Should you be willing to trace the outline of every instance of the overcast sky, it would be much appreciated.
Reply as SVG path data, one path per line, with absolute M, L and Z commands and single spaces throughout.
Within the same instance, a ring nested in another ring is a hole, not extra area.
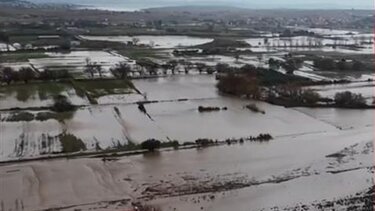
M 136 7 L 143 8 L 159 6 L 161 7 L 166 6 L 198 5 L 232 6 L 255 8 L 282 8 L 305 9 L 352 9 L 350 8 L 359 9 L 374 9 L 374 0 L 28 0 L 32 2 L 45 2 L 64 3 L 88 5 L 103 7 L 116 7 L 116 8 L 129 6 L 130 7 Z

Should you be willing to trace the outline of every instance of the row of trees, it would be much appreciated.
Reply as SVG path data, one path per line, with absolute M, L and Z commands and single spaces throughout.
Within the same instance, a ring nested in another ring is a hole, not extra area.
M 200 73 L 205 72 L 211 73 L 215 70 L 203 63 L 195 63 L 184 61 L 175 60 L 171 60 L 161 65 L 158 64 L 148 59 L 141 59 L 136 61 L 136 63 L 139 67 L 143 68 L 151 75 L 157 75 L 158 68 L 162 70 L 165 75 L 169 69 L 173 73 L 171 74 L 176 74 L 177 69 L 180 65 L 184 67 L 185 74 L 194 68 L 196 68 Z M 128 77 L 131 72 L 135 71 L 131 65 L 125 62 L 119 62 L 114 67 L 110 68 L 111 73 L 116 77 L 122 79 Z M 90 60 L 86 60 L 86 65 L 84 69 L 84 72 L 90 75 L 91 78 L 94 78 L 97 73 L 101 79 L 103 76 L 103 69 L 101 65 L 94 62 L 90 62 Z
M 14 68 L 8 67 L 0 67 L 0 80 L 8 84 L 12 82 L 23 81 L 27 83 L 31 80 L 54 80 L 66 78 L 70 78 L 71 76 L 67 70 L 51 70 L 37 71 L 30 67 L 22 67 L 17 72 Z M 215 67 L 211 67 L 203 63 L 195 63 L 183 61 L 173 60 L 169 61 L 164 64 L 160 65 L 148 59 L 137 60 L 137 65 L 145 69 L 151 75 L 156 75 L 159 68 L 163 70 L 165 75 L 169 69 L 173 74 L 175 74 L 179 65 L 181 65 L 184 67 L 185 73 L 187 73 L 194 68 L 198 70 L 200 74 L 201 73 L 206 72 L 211 74 L 215 71 L 220 71 L 224 72 L 232 69 L 226 64 L 219 64 Z M 126 79 L 133 70 L 131 65 L 125 62 L 120 62 L 110 69 L 111 73 L 117 78 L 122 79 Z M 86 63 L 84 68 L 84 72 L 88 74 L 93 79 L 97 73 L 101 79 L 104 75 L 104 71 L 103 67 L 99 64 L 91 61 L 87 58 Z
M 319 93 L 311 89 L 303 89 L 299 86 L 293 85 L 282 85 L 284 86 L 279 86 L 276 91 L 279 96 L 288 101 L 292 103 L 302 104 L 307 105 L 313 105 L 319 102 L 322 98 Z M 274 97 L 271 94 L 270 98 Z
M 0 69 L 0 74 L 1 80 L 9 85 L 12 81 L 16 82 L 17 81 L 24 81 L 24 83 L 28 83 L 30 79 L 31 80 L 35 79 L 36 75 L 34 70 L 32 68 L 28 67 L 23 67 L 18 70 L 20 71 L 15 71 L 13 68 L 9 67 L 4 67 Z
M 230 74 L 226 76 L 221 78 L 220 79 L 217 85 L 217 87 L 220 92 L 234 95 L 239 96 L 244 96 L 255 99 L 259 99 L 260 97 L 260 90 L 258 78 L 254 77 L 245 76 L 241 75 Z
M 48 69 L 41 72 L 36 71 L 30 67 L 21 67 L 17 72 L 14 68 L 10 67 L 0 67 L 0 80 L 5 83 L 9 85 L 13 82 L 17 82 L 22 81 L 26 84 L 30 81 L 33 80 L 43 80 L 47 81 L 61 79 L 66 78 L 70 78 L 71 76 L 67 70 L 48 70 Z

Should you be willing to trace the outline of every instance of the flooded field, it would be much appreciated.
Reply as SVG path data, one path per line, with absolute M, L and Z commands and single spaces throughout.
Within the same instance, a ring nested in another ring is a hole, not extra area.
M 354 93 L 360 94 L 367 99 L 371 100 L 375 97 L 374 88 L 374 83 L 372 82 L 359 82 L 361 83 L 356 83 L 344 85 L 333 85 L 319 86 L 311 87 L 315 90 L 322 96 L 324 97 L 328 97 L 333 98 L 337 92 L 349 91 L 349 90 Z
M 250 5 L 242 0 L 225 0 L 205 2 L 196 0 L 182 1 L 166 8 L 171 0 L 141 2 L 141 8 L 135 0 L 126 0 L 123 5 L 111 0 L 93 3 L 89 0 L 61 0 L 57 3 L 49 3 L 45 0 L 0 0 L 0 211 L 267 211 L 373 211 L 375 207 L 374 119 L 375 93 L 373 12 L 362 3 L 329 3 L 319 0 L 300 2 L 296 0 L 254 2 Z
M 354 35 L 340 34 L 322 38 L 304 36 L 288 37 L 267 37 L 255 38 L 239 39 L 243 40 L 251 45 L 249 49 L 255 52 L 266 52 L 289 51 L 309 51 L 320 50 L 328 52 L 354 53 L 361 54 L 371 54 L 373 51 L 373 44 L 365 44 L 361 42 L 372 42 L 374 35 L 372 34 L 352 34 Z M 129 42 L 133 42 L 135 38 L 138 44 L 146 45 L 155 48 L 166 49 L 170 48 L 187 47 L 195 46 L 213 41 L 213 38 L 204 38 L 184 36 L 81 36 L 82 39 L 90 40 L 120 42 L 125 44 Z M 350 48 L 350 45 L 359 45 L 361 48 Z M 332 45 L 340 45 L 337 47 L 328 47 Z
M 62 134 L 68 134 L 84 144 L 88 153 L 104 149 L 115 149 L 131 142 L 137 144 L 152 137 L 164 141 L 192 142 L 200 138 L 208 138 L 221 141 L 230 138 L 242 138 L 269 132 L 274 139 L 266 142 L 249 142 L 203 148 L 163 149 L 159 152 L 105 159 L 88 156 L 74 159 L 59 159 L 0 165 L 0 186 L 12 190 L 6 193 L 0 191 L 0 203 L 4 210 L 39 210 L 55 208 L 63 210 L 123 210 L 132 207 L 131 202 L 137 201 L 158 207 L 165 211 L 179 210 L 184 211 L 250 210 L 291 209 L 302 205 L 309 208 L 337 200 L 351 200 L 353 195 L 364 196 L 373 185 L 373 110 L 288 108 L 221 95 L 217 92 L 215 75 L 193 74 L 133 80 L 140 94 L 126 89 L 118 93 L 107 93 L 95 90 L 90 81 L 80 81 L 76 84 L 97 97 L 98 104 L 92 106 L 84 96 L 79 96 L 71 86 L 55 84 L 51 87 L 36 87 L 32 93 L 9 89 L 2 91 L 2 108 L 9 108 L 14 104 L 28 106 L 42 106 L 50 103 L 48 95 L 53 91 L 70 97 L 74 103 L 84 106 L 57 119 L 18 121 L 8 121 L 14 111 L 1 111 L 0 131 L 1 137 L 0 161 L 6 161 L 51 156 L 61 153 L 64 144 L 61 140 Z M 322 96 L 331 96 L 336 91 L 348 90 L 361 93 L 368 97 L 373 95 L 371 82 L 314 87 Z M 200 113 L 198 106 L 215 106 L 227 109 L 214 112 Z M 244 107 L 254 102 L 264 113 L 256 113 Z M 153 102 L 145 105 L 146 113 L 141 112 L 136 102 L 145 100 Z M 25 110 L 35 116 L 43 111 Z M 96 83 L 99 90 L 108 85 Z M 119 84 L 117 90 L 126 86 Z M 359 201 L 359 207 L 365 202 Z M 119 81 L 108 81 L 113 84 Z
M 363 191 L 372 186 L 372 142 L 373 136 L 372 127 L 342 131 L 337 130 L 315 134 L 310 134 L 279 137 L 267 144 L 247 143 L 240 145 L 214 147 L 205 149 L 194 149 L 124 157 L 114 161 L 103 162 L 101 159 L 85 158 L 69 160 L 58 160 L 7 165 L 0 168 L 1 186 L 7 188 L 12 187 L 6 195 L 1 195 L 2 204 L 6 208 L 24 207 L 30 209 L 64 208 L 61 210 L 72 210 L 76 209 L 89 210 L 94 208 L 104 210 L 122 210 L 130 207 L 130 201 L 143 201 L 166 210 L 198 211 L 203 209 L 208 211 L 233 209 L 240 210 L 271 210 L 275 207 L 294 207 L 297 199 L 299 204 L 310 206 L 321 201 L 329 201 L 344 198 Z M 343 153 L 343 157 L 339 159 L 325 156 L 339 152 Z
M 100 105 L 81 108 L 63 122 L 52 120 L 45 122 L 36 121 L 26 122 L 2 122 L 2 132 L 9 135 L 1 141 L 9 146 L 2 153 L 2 160 L 14 159 L 14 151 L 19 143 L 24 141 L 28 147 L 22 149 L 26 152 L 21 153 L 22 157 L 39 156 L 35 149 L 40 148 L 44 136 L 57 136 L 56 132 L 49 133 L 48 131 L 64 131 L 83 140 L 89 150 L 95 150 L 97 143 L 102 148 L 114 147 L 119 143 L 124 144 L 128 141 L 139 143 L 150 138 L 157 138 L 164 141 L 177 140 L 181 143 L 194 141 L 199 138 L 209 138 L 221 140 L 229 138 L 239 138 L 262 133 L 270 133 L 274 136 L 287 136 L 301 134 L 316 133 L 335 130 L 334 127 L 314 119 L 302 113 L 292 110 L 259 102 L 257 104 L 266 114 L 260 114 L 254 113 L 244 108 L 251 101 L 222 96 L 216 92 L 214 76 L 200 75 L 192 75 L 188 76 L 177 76 L 162 78 L 135 80 L 134 84 L 150 101 L 156 100 L 161 102 L 144 105 L 151 119 L 138 110 L 137 105 L 132 103 L 145 99 L 141 96 L 136 94 L 124 95 L 114 95 L 107 102 L 102 98 L 104 102 Z M 227 110 L 213 113 L 198 113 L 198 106 L 212 106 L 227 107 Z M 3 112 L 3 116 L 9 116 L 13 112 Z M 29 130 L 34 127 L 41 128 L 37 130 Z M 264 127 L 259 125 L 270 125 L 270 127 Z M 311 124 L 303 124 L 306 120 Z
M 373 132 L 374 122 L 372 110 L 353 110 L 330 108 L 287 108 L 266 103 L 222 95 L 217 92 L 215 76 L 202 74 L 193 69 L 190 74 L 182 74 L 133 80 L 136 91 L 120 80 L 92 81 L 78 81 L 66 83 L 48 83 L 11 86 L 0 88 L 0 130 L 1 138 L 0 158 L 2 162 L 49 157 L 59 155 L 65 150 L 62 137 L 66 136 L 84 145 L 85 152 L 95 154 L 75 159 L 58 159 L 10 164 L 0 164 L 0 186 L 12 190 L 8 193 L 0 192 L 0 210 L 40 210 L 54 208 L 64 210 L 123 210 L 132 208 L 131 202 L 140 202 L 152 205 L 166 211 L 214 211 L 241 210 L 292 210 L 307 206 L 311 209 L 341 200 L 352 200 L 354 195 L 364 197 L 373 184 Z M 106 77 L 112 77 L 109 70 L 116 63 L 130 60 L 114 52 L 81 50 L 68 53 L 47 53 L 48 58 L 33 58 L 29 62 L 13 63 L 13 67 L 29 64 L 39 70 L 71 68 L 75 77 L 82 77 L 87 58 L 102 66 Z M 314 70 L 312 61 L 307 61 L 293 74 L 316 80 L 349 79 L 357 83 L 308 87 L 325 97 L 333 98 L 337 92 L 348 91 L 361 94 L 372 104 L 374 96 L 372 83 L 373 74 L 366 72 L 351 73 L 321 72 Z M 271 134 L 274 139 L 266 142 L 249 142 L 233 144 L 223 144 L 207 148 L 192 148 L 183 146 L 178 150 L 167 148 L 154 153 L 119 157 L 115 151 L 107 158 L 97 158 L 95 153 L 105 150 L 115 150 L 130 144 L 139 144 L 146 140 L 155 138 L 164 142 L 177 141 L 182 145 L 203 138 L 221 141 L 232 138 L 237 139 L 263 134 Z M 261 56 L 253 55 L 242 55 L 238 58 L 221 55 L 183 57 L 191 62 L 201 62 L 211 67 L 223 62 L 238 67 L 249 64 L 259 67 L 269 68 L 267 63 L 270 58 L 283 61 L 283 55 L 293 49 L 277 47 L 281 42 L 300 43 L 309 42 L 306 38 L 296 37 L 291 41 L 278 38 L 269 38 L 273 43 L 265 47 L 263 39 L 246 39 L 259 52 L 268 52 Z M 139 36 L 141 44 L 152 44 L 156 48 L 170 48 L 201 44 L 212 40 L 208 39 L 192 38 Z M 79 106 L 77 110 L 57 115 L 45 110 L 34 111 L 33 107 L 51 106 L 56 94 L 67 96 L 72 103 Z M 213 112 L 199 112 L 198 106 L 218 107 L 223 109 Z M 131 41 L 132 37 L 113 37 L 113 41 L 126 42 Z M 245 107 L 254 103 L 262 112 L 253 112 Z M 137 106 L 139 101 L 149 101 L 144 106 L 144 112 Z M 10 110 L 16 106 L 22 108 L 22 112 Z M 22 113 L 24 119 L 17 121 L 18 113 Z M 170 49 L 164 49 L 174 60 Z M 287 73 L 281 67 L 278 72 Z M 366 202 L 358 201 L 358 207 Z M 328 38 L 325 44 L 332 44 Z M 180 73 L 185 70 L 181 64 Z M 307 49 L 294 48 L 298 51 Z M 103 39 L 92 37 L 86 39 Z M 329 190 L 321 192 L 329 186 Z
M 89 59 L 89 62 L 95 63 L 102 66 L 103 70 L 103 76 L 111 76 L 111 73 L 109 71 L 110 67 L 112 67 L 116 64 L 120 62 L 128 61 L 128 59 L 122 56 L 112 52 L 98 51 L 72 51 L 68 53 L 47 53 L 48 58 L 30 59 L 29 62 L 36 68 L 42 71 L 46 69 L 52 70 L 61 69 L 68 69 L 75 74 L 82 75 L 84 68 L 87 63 L 87 59 Z
M 52 97 L 56 95 L 63 95 L 69 97 L 70 101 L 77 105 L 88 104 L 87 99 L 83 96 L 78 96 L 75 89 L 71 85 L 64 83 L 54 83 L 44 83 L 28 84 L 13 86 L 0 86 L 0 109 L 9 109 L 17 107 L 20 108 L 39 107 L 48 106 L 53 104 Z
M 124 94 L 104 96 L 99 98 L 99 105 L 80 108 L 69 117 L 62 122 L 51 120 L 47 122 L 34 121 L 28 122 L 2 122 L 2 133 L 11 134 L 8 138 L 2 139 L 3 143 L 8 143 L 8 149 L 16 148 L 17 144 L 14 140 L 25 140 L 29 146 L 37 147 L 43 136 L 56 136 L 56 132 L 48 133 L 52 126 L 53 131 L 65 131 L 83 140 L 89 149 L 94 150 L 97 142 L 103 149 L 113 147 L 119 142 L 123 144 L 129 140 L 138 143 L 150 138 L 157 138 L 165 141 L 172 140 L 177 140 L 181 143 L 195 140 L 199 138 L 209 138 L 221 140 L 229 138 L 239 138 L 262 133 L 271 133 L 274 137 L 319 133 L 335 130 L 339 127 L 334 119 L 329 119 L 319 112 L 326 112 L 334 116 L 340 109 L 323 110 L 317 108 L 318 116 L 305 111 L 301 112 L 294 110 L 259 102 L 255 102 L 266 114 L 252 112 L 244 108 L 252 101 L 218 95 L 216 89 L 214 76 L 204 75 L 192 75 L 188 76 L 175 76 L 160 78 L 134 80 L 134 84 L 142 94 Z M 337 117 L 365 121 L 362 125 L 371 125 L 368 112 L 354 111 L 356 116 L 352 116 L 351 111 L 346 111 L 347 115 L 340 113 Z M 42 101 L 37 97 L 42 95 L 38 92 L 31 96 L 32 101 L 25 99 L 25 105 L 44 106 L 51 101 Z M 198 112 L 198 106 L 212 106 L 225 107 L 228 109 L 219 112 L 207 113 Z M 145 105 L 149 117 L 139 111 L 135 102 L 141 101 L 146 98 L 147 100 L 159 102 Z M 76 97 L 75 104 L 88 105 L 88 102 L 74 94 L 74 90 L 67 91 L 68 96 Z M 322 87 L 321 95 L 330 96 L 337 89 Z M 13 95 L 7 95 L 7 101 L 3 101 L 3 108 L 9 108 L 10 104 L 4 104 L 5 102 L 22 103 L 13 99 Z M 12 151 L 4 150 L 2 160 L 11 159 Z M 356 91 L 357 87 L 347 87 L 343 86 L 342 89 Z M 13 112 L 3 112 L 2 116 L 9 116 Z M 40 130 L 29 130 L 37 125 Z M 341 122 L 351 125 L 350 121 L 346 120 Z M 30 155 L 26 151 L 23 155 Z M 43 130 L 44 126 L 49 130 Z M 24 150 L 34 150 L 25 148 Z
M 139 40 L 137 44 L 147 45 L 154 48 L 165 48 L 186 47 L 193 46 L 202 44 L 213 41 L 213 39 L 209 38 L 202 38 L 186 36 L 148 36 L 144 35 L 146 36 L 80 36 L 84 39 L 90 40 L 105 41 L 119 42 L 124 43 L 133 42 L 135 38 L 136 39 Z

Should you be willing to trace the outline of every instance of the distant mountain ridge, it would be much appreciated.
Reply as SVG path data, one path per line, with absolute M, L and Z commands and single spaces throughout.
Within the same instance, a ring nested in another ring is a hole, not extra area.
M 29 0 L 0 0 L 0 8 L 1 6 L 6 7 L 4 6 L 9 7 L 28 8 L 63 8 L 70 8 L 75 7 L 71 4 L 66 4 L 62 2 L 56 3 L 52 2 L 48 3 L 37 2 L 33 2 Z
M 5 6 L 22 7 L 33 7 L 37 6 L 37 5 L 28 1 L 20 0 L 0 0 L 0 5 Z
M 196 6 L 199 7 L 228 7 L 232 6 L 241 8 L 254 9 L 353 9 L 372 9 L 373 7 L 372 0 L 329 0 L 331 1 L 323 0 L 306 0 L 302 1 L 298 0 L 264 0 L 260 1 L 250 0 L 27 0 L 36 4 L 42 3 L 43 4 L 50 4 L 83 5 L 89 8 L 93 8 L 111 10 L 120 10 L 124 11 L 129 10 L 138 10 L 162 7 Z
M 262 0 L 261 2 L 257 1 L 243 0 L 165 0 L 0 0 L 0 5 L 23 7 L 74 7 L 81 8 L 98 9 L 118 11 L 129 11 L 164 8 L 172 8 L 177 11 L 180 7 L 183 9 L 191 8 L 195 10 L 210 10 L 229 9 L 233 8 L 240 9 L 289 9 L 312 10 L 328 9 L 329 10 L 355 9 L 360 10 L 371 10 L 374 6 L 368 3 L 372 0 L 336 0 L 329 1 L 323 0 L 305 0 L 303 3 L 298 0 Z

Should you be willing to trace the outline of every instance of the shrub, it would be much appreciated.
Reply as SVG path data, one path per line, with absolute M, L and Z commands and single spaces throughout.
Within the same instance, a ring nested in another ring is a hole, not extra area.
M 64 133 L 58 136 L 62 146 L 62 152 L 65 153 L 77 152 L 82 150 L 86 150 L 87 149 L 85 144 L 84 144 L 82 140 L 71 134 L 68 134 Z
M 309 89 L 302 91 L 300 94 L 301 99 L 305 102 L 303 103 L 312 104 L 316 104 L 321 98 L 320 94 L 310 89 Z
M 33 69 L 29 67 L 24 67 L 20 68 L 20 69 L 18 73 L 19 77 L 19 79 L 25 81 L 23 82 L 28 83 L 28 81 L 34 79 L 35 77 L 35 73 Z
M 72 111 L 76 109 L 77 108 L 73 105 L 71 103 L 66 96 L 62 95 L 58 95 L 54 97 L 54 103 L 51 109 L 52 110 L 56 112 L 63 112 Z
M 58 46 L 63 50 L 70 50 L 71 48 L 71 44 L 70 40 L 63 40 L 63 42 Z
M 198 109 L 199 112 L 207 112 L 216 111 L 220 111 L 220 108 L 218 107 L 209 107 L 199 106 Z
M 151 152 L 156 151 L 154 150 L 160 148 L 161 142 L 159 140 L 153 139 L 149 139 L 141 143 L 141 147 L 142 149 L 146 149 Z
M 35 120 L 40 121 L 46 121 L 51 119 L 56 120 L 62 122 L 66 119 L 68 119 L 72 118 L 74 114 L 71 112 L 63 112 L 59 113 L 49 112 L 40 112 L 36 114 L 35 119 Z
M 227 72 L 231 72 L 232 69 L 229 64 L 223 63 L 218 63 L 215 67 L 216 71 L 219 73 Z
M 254 98 L 258 98 L 260 93 L 257 79 L 255 78 L 244 76 L 229 75 L 221 78 L 220 79 L 217 85 L 217 87 L 221 92 L 229 94 L 237 95 L 242 96 L 240 95 L 245 95 L 250 96 Z
M 64 79 L 71 78 L 71 76 L 68 70 L 64 69 L 58 70 L 49 70 L 47 69 L 41 72 L 40 71 L 39 79 L 42 80 L 47 80 L 45 81 L 51 80 Z
M 110 70 L 114 76 L 121 79 L 125 79 L 131 71 L 131 66 L 128 64 L 124 62 L 121 62 L 117 64 L 116 63 L 115 67 L 111 68 Z
M 194 142 L 199 146 L 204 147 L 211 145 L 209 144 L 213 144 L 213 140 L 209 139 L 205 139 L 207 138 L 203 139 L 198 139 Z
M 6 119 L 6 121 L 11 122 L 28 121 L 33 121 L 34 119 L 34 114 L 27 112 L 16 112 L 18 113 L 13 113 L 11 116 Z
M 317 58 L 313 60 L 314 67 L 315 67 L 322 70 L 331 70 L 336 69 L 336 65 L 334 60 L 329 58 Z
M 345 91 L 347 92 L 342 92 L 336 93 L 334 100 L 336 105 L 346 107 L 351 107 L 366 106 L 366 99 L 360 94 L 356 94 L 349 92 L 351 91 Z

